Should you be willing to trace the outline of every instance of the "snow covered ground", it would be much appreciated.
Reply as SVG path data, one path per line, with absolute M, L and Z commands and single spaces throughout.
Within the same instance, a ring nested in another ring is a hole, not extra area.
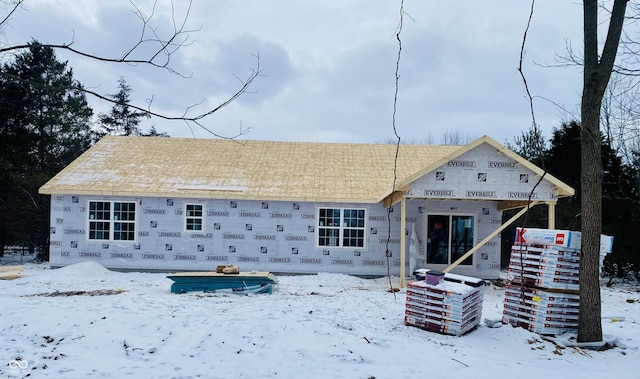
M 439 334 L 404 325 L 405 290 L 395 293 L 389 292 L 389 279 L 366 279 L 336 274 L 279 277 L 279 286 L 273 294 L 249 295 L 190 293 L 177 295 L 170 293 L 171 280 L 165 274 L 112 272 L 95 263 L 84 263 L 54 270 L 45 265 L 26 264 L 23 278 L 0 281 L 0 378 L 92 378 L 377 378 L 638 378 L 640 353 L 640 293 L 637 286 L 619 284 L 614 288 L 602 288 L 603 316 L 625 317 L 624 321 L 603 320 L 603 333 L 617 337 L 621 347 L 600 352 L 575 348 L 561 348 L 533 333 L 507 325 L 491 329 L 483 324 L 471 332 L 459 337 Z M 489 284 L 485 289 L 482 318 L 501 319 L 504 289 Z M 393 286 L 398 286 L 398 278 L 392 278 Z

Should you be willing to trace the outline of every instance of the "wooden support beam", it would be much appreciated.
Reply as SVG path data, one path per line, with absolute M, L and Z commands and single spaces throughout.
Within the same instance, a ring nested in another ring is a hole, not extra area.
M 521 210 L 504 224 L 503 224 L 497 229 L 482 240 L 482 241 L 472 248 L 457 260 L 444 270 L 445 274 L 449 272 L 456 267 L 488 242 L 493 238 L 499 233 L 514 222 L 525 213 L 529 209 L 536 205 L 542 203 L 538 201 L 532 201 L 529 208 L 525 207 Z
M 526 207 L 528 201 L 524 200 L 500 200 L 502 201 L 498 201 L 497 208 L 497 210 L 502 211 L 519 208 Z
M 547 203 L 548 209 L 548 229 L 555 229 L 555 221 L 556 217 L 555 216 L 556 202 L 549 202 Z
M 388 208 L 392 206 L 401 201 L 404 195 L 404 193 L 405 192 L 397 190 L 399 191 L 394 191 L 391 195 L 387 196 L 383 201 L 384 208 Z
M 405 266 L 406 262 L 406 209 L 406 199 L 402 196 L 401 203 L 401 217 L 400 234 L 401 232 L 400 241 L 400 288 L 404 288 L 406 284 L 406 270 Z

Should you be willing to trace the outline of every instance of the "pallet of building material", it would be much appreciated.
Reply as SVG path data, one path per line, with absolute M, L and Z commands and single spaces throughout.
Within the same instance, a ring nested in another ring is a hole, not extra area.
M 443 323 L 464 323 L 469 320 L 480 316 L 482 311 L 481 307 L 476 307 L 464 313 L 443 311 L 422 307 L 417 307 L 410 304 L 406 305 L 405 315 L 412 315 L 412 316 L 428 318 L 434 320 L 438 320 Z
M 454 296 L 450 296 L 439 293 L 429 293 L 424 289 L 417 291 L 407 289 L 406 297 L 409 301 L 422 303 L 439 307 L 443 309 L 462 309 L 464 308 L 482 301 L 483 291 L 475 291 L 467 296 L 461 298 L 457 298 Z
M 10 280 L 20 278 L 24 269 L 24 265 L 3 265 L 5 266 L 0 266 L 0 280 Z
M 549 262 L 568 262 L 579 263 L 580 255 L 580 251 L 578 250 L 564 248 L 553 246 L 543 246 L 513 245 L 511 251 L 510 259 L 520 259 L 520 256 L 529 260 L 533 260 Z
M 552 306 L 559 306 L 563 304 L 570 304 L 574 306 L 579 306 L 579 295 L 578 291 L 561 291 L 553 289 L 549 289 L 525 287 L 520 286 L 512 282 L 508 282 L 505 287 L 505 296 L 507 297 L 511 296 L 515 298 L 523 298 L 537 302 L 544 301 Z
M 437 290 L 420 286 L 420 284 L 412 284 L 415 283 L 425 283 L 423 282 L 411 282 L 407 284 L 407 293 L 417 297 L 421 297 L 427 300 L 444 304 L 455 304 L 459 303 L 461 304 L 472 301 L 477 297 L 481 290 L 472 292 L 463 295 L 453 292 L 444 290 Z
M 419 307 L 423 307 L 427 308 L 436 309 L 443 311 L 460 312 L 466 312 L 482 303 L 482 294 L 479 294 L 469 301 L 462 303 L 458 303 L 446 304 L 439 300 L 430 299 L 424 296 L 407 293 L 406 298 L 406 303 Z
M 477 287 L 472 287 L 466 284 L 444 281 L 437 285 L 432 285 L 428 284 L 424 281 L 412 281 L 407 284 L 407 293 L 417 296 L 423 296 L 428 299 L 441 300 L 443 304 L 450 304 L 470 302 L 483 293 L 483 286 Z
M 544 308 L 532 309 L 520 304 L 508 303 L 504 303 L 503 314 L 507 314 L 516 315 L 529 320 L 534 321 L 547 322 L 568 323 L 578 322 L 578 313 L 548 313 Z
M 444 314 L 449 313 L 462 314 L 471 310 L 476 305 L 470 304 L 457 306 L 438 304 L 422 301 L 411 296 L 407 295 L 406 302 L 406 307 L 409 308 L 410 307 L 428 310 L 430 310 Z
M 445 334 L 455 335 L 457 336 L 465 334 L 474 329 L 479 323 L 481 316 L 468 320 L 465 324 L 449 323 L 444 324 L 435 320 L 412 315 L 405 315 L 404 321 L 406 325 L 417 327 L 429 331 Z
M 536 288 L 525 286 L 520 286 L 519 284 L 512 282 L 508 282 L 505 287 L 505 297 L 524 298 L 536 302 L 544 302 L 550 306 L 559 306 L 566 305 L 579 306 L 579 291 L 576 290 L 572 291 L 562 290 L 547 288 Z
M 410 308 L 421 309 L 425 311 L 431 311 L 435 313 L 442 314 L 455 314 L 464 315 L 469 313 L 479 308 L 483 301 L 480 298 L 474 303 L 455 305 L 445 305 L 422 301 L 419 299 L 415 299 L 415 297 L 407 296 L 406 303 L 406 308 Z
M 215 272 L 179 272 L 166 276 L 173 281 L 171 288 L 171 293 L 182 293 L 195 291 L 212 292 L 216 292 L 222 290 L 236 290 L 232 293 L 272 293 L 274 287 L 278 282 L 276 277 L 272 274 L 268 272 L 240 272 L 237 274 L 227 274 Z
M 578 323 L 578 313 L 549 313 L 544 310 L 539 308 L 535 310 L 533 310 L 525 306 L 511 303 L 504 303 L 503 314 L 509 314 L 515 316 L 517 316 L 530 321 L 563 323 Z
M 517 285 L 513 282 L 509 282 L 506 287 L 503 308 L 503 323 L 521 327 L 540 334 L 556 334 L 576 330 L 578 321 L 580 301 L 578 291 L 565 292 L 555 289 L 543 289 Z
M 512 307 L 526 310 L 533 314 L 556 314 L 577 315 L 579 312 L 579 304 L 567 303 L 562 303 L 558 304 L 543 300 L 533 299 L 524 299 L 520 297 L 506 295 L 504 301 L 504 307 Z
M 509 266 L 507 276 L 509 280 L 518 283 L 523 280 L 530 279 L 534 279 L 537 284 L 528 284 L 528 285 L 545 288 L 546 287 L 564 289 L 578 289 L 577 286 L 579 283 L 579 272 L 572 270 L 556 269 L 552 268 L 538 269 L 531 267 L 523 267 L 514 264 Z M 574 288 L 565 284 L 567 284 L 575 285 Z
M 512 248 L 510 257 L 518 258 L 522 255 L 528 259 L 534 260 L 557 261 L 579 262 L 580 256 L 580 251 L 573 251 L 566 249 L 561 249 L 554 247 L 538 247 L 535 251 L 531 250 L 532 246 L 527 249 L 518 249 L 514 246 Z M 537 249 L 542 249 L 540 253 Z
M 406 312 L 405 315 L 406 318 L 411 318 L 419 322 L 428 323 L 432 325 L 436 325 L 445 326 L 451 328 L 452 330 L 456 329 L 461 332 L 465 331 L 468 326 L 470 328 L 474 326 L 481 316 L 480 314 L 475 314 L 463 320 L 453 320 L 441 318 L 433 317 L 429 315 L 425 315 L 415 312 Z
M 551 288 L 560 290 L 573 291 L 579 290 L 579 280 L 577 276 L 572 276 L 544 275 L 541 273 L 537 274 L 523 273 L 509 269 L 508 270 L 507 277 L 509 282 L 530 287 L 534 287 L 546 289 Z
M 512 262 L 509 266 L 510 271 L 518 272 L 522 271 L 522 272 L 531 274 L 535 274 L 540 277 L 548 276 L 553 277 L 578 277 L 580 271 L 576 268 L 568 267 L 557 267 L 557 265 L 552 266 L 550 265 L 542 265 L 538 266 L 532 265 L 521 265 L 520 262 Z
M 525 228 L 517 227 L 516 232 L 515 243 L 520 244 L 548 246 L 552 245 L 575 249 L 579 250 L 581 247 L 581 233 L 579 232 L 564 230 L 530 228 Z
M 520 266 L 524 267 L 533 268 L 540 270 L 557 269 L 569 271 L 579 271 L 579 258 L 575 261 L 566 261 L 554 259 L 532 259 L 528 257 L 520 257 L 516 254 L 512 254 L 509 261 L 509 266 Z
M 537 323 L 522 319 L 516 316 L 503 315 L 502 322 L 516 327 L 521 327 L 532 332 L 544 335 L 560 335 L 564 333 L 571 332 L 577 332 L 577 324 L 565 325 L 567 324 L 561 325 L 550 323 Z
M 566 328 L 571 329 L 577 327 L 578 323 L 578 318 L 568 317 L 563 318 L 553 317 L 547 317 L 535 316 L 525 312 L 521 312 L 510 308 L 505 308 L 503 311 L 503 323 L 509 323 L 509 320 L 516 320 L 529 323 L 531 325 L 541 327 Z
M 457 335 L 463 334 L 474 328 L 479 322 L 481 318 L 484 282 L 483 281 L 457 275 L 446 281 L 448 274 L 444 274 L 444 280 L 435 283 L 428 283 L 426 279 L 410 282 L 407 286 L 405 313 L 405 324 L 436 332 Z
M 539 264 L 537 265 L 529 263 L 511 262 L 508 268 L 512 271 L 517 272 L 523 271 L 522 272 L 533 274 L 542 273 L 541 277 L 542 276 L 558 275 L 559 276 L 573 276 L 577 277 L 579 274 L 579 269 L 571 265 L 565 265 L 560 263 L 554 264 Z

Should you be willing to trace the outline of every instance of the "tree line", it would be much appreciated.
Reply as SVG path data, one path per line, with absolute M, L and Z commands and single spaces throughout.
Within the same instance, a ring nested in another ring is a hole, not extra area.
M 54 49 L 32 40 L 26 50 L 0 66 L 0 234 L 1 256 L 6 246 L 18 244 L 30 246 L 30 249 L 42 252 L 38 259 L 49 259 L 46 254 L 49 234 L 49 197 L 38 194 L 38 188 L 105 135 L 125 135 L 168 136 L 152 127 L 146 133 L 140 130 L 141 119 L 149 118 L 149 114 L 129 107 L 131 90 L 124 78 L 119 78 L 117 94 L 109 95 L 112 105 L 110 113 L 101 113 L 94 117 L 94 112 L 87 101 L 83 86 L 73 76 L 73 70 L 68 64 L 57 59 Z
M 49 197 L 38 194 L 38 188 L 105 135 L 169 136 L 152 127 L 144 133 L 140 127 L 141 121 L 150 117 L 147 113 L 130 107 L 131 88 L 122 77 L 118 82 L 118 92 L 110 96 L 112 107 L 110 112 L 96 115 L 89 105 L 81 84 L 73 78 L 73 71 L 67 63 L 58 60 L 53 49 L 33 41 L 27 50 L 15 56 L 14 60 L 0 65 L 0 244 L 4 247 L 12 245 L 27 245 L 44 252 L 48 244 L 49 228 Z M 608 135 L 601 135 L 603 176 L 603 233 L 614 236 L 614 251 L 605 261 L 605 273 L 612 277 L 640 276 L 640 255 L 634 251 L 640 242 L 640 216 L 640 150 L 629 153 L 615 150 Z M 546 142 L 537 130 L 525 132 L 514 138 L 514 144 L 506 144 L 514 151 L 576 189 L 576 196 L 559 199 L 556 215 L 557 229 L 581 230 L 581 154 L 580 150 L 581 124 L 572 120 L 555 129 L 550 140 Z M 503 232 L 503 267 L 508 266 L 508 257 L 516 226 L 523 226 L 524 217 Z M 547 227 L 546 211 L 533 207 L 526 219 L 528 227 Z M 504 213 L 505 220 L 513 215 L 508 211 Z
M 630 155 L 630 159 L 626 159 L 627 154 L 613 148 L 611 140 L 607 135 L 601 133 L 602 193 L 602 234 L 614 236 L 613 251 L 605 258 L 603 273 L 611 278 L 631 278 L 640 279 L 640 255 L 637 251 L 640 241 L 640 171 L 640 150 L 633 151 Z M 548 141 L 537 131 L 528 131 L 515 138 L 513 143 L 507 143 L 508 147 L 526 159 L 544 169 L 549 173 L 575 189 L 575 196 L 559 199 L 556 208 L 556 229 L 580 231 L 582 223 L 582 189 L 583 182 L 581 175 L 581 135 L 582 125 L 577 120 L 563 123 L 553 131 L 552 136 Z M 515 228 L 519 226 L 546 228 L 548 220 L 546 207 L 535 207 L 502 233 L 502 267 L 508 266 L 509 254 L 515 235 Z M 505 211 L 502 220 L 510 219 L 516 211 Z

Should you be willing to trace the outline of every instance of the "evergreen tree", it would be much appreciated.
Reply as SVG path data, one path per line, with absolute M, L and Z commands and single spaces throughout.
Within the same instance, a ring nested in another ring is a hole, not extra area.
M 639 200 L 636 182 L 637 171 L 634 166 L 624 164 L 622 159 L 612 147 L 607 139 L 601 133 L 601 162 L 603 169 L 602 199 L 603 203 L 602 219 L 603 223 L 603 234 L 627 234 L 621 231 L 623 224 L 633 223 L 630 213 Z M 581 162 L 580 153 L 581 125 L 574 121 L 563 124 L 560 129 L 555 130 L 548 153 L 547 164 L 552 174 L 571 186 L 577 191 L 574 197 L 560 199 L 558 204 L 557 223 L 559 228 L 574 230 L 580 230 L 581 222 Z M 622 246 L 625 237 L 617 238 L 617 245 Z
M 102 113 L 98 115 L 98 120 L 106 134 L 113 135 L 136 136 L 143 135 L 138 127 L 142 118 L 151 118 L 148 113 L 133 109 L 129 105 L 131 92 L 131 88 L 122 76 L 118 82 L 119 93 L 108 96 L 115 102 L 109 114 Z M 157 134 L 154 127 L 152 131 Z
M 43 46 L 34 40 L 28 50 L 16 56 L 14 61 L 0 66 L 0 244 L 28 242 L 44 247 L 49 234 L 49 198 L 38 194 L 38 188 L 56 173 L 87 149 L 96 139 L 90 127 L 90 120 L 93 113 L 87 102 L 81 86 L 73 77 L 72 71 L 65 62 L 58 61 L 52 48 Z
M 543 168 L 542 159 L 548 148 L 545 140 L 541 132 L 537 127 L 521 133 L 519 137 L 514 137 L 514 144 L 507 143 L 506 146 L 510 149 L 529 161 Z
M 603 233 L 614 236 L 613 252 L 605 262 L 605 274 L 612 276 L 626 277 L 630 272 L 637 273 L 640 268 L 640 257 L 635 248 L 640 242 L 640 234 L 636 232 L 640 227 L 640 176 L 637 168 L 638 164 L 625 164 L 606 138 L 601 135 L 603 177 L 602 194 L 603 210 L 602 214 L 603 226 Z M 561 229 L 580 231 L 581 227 L 581 126 L 578 122 L 572 121 L 564 124 L 553 132 L 549 147 L 536 154 L 539 158 L 533 158 L 527 152 L 532 150 L 525 147 L 531 145 L 525 141 L 532 141 L 531 134 L 516 140 L 516 145 L 510 147 L 533 163 L 540 165 L 540 160 L 544 159 L 545 167 L 549 173 L 574 188 L 576 192 L 574 196 L 559 199 L 556 209 L 556 228 Z M 529 213 L 525 226 L 523 217 L 516 221 L 513 226 L 503 231 L 502 264 L 507 266 L 511 246 L 514 239 L 516 226 L 547 228 L 547 216 L 543 207 L 535 207 Z M 516 211 L 504 211 L 503 220 L 509 219 Z
M 160 137 L 169 137 L 168 133 L 164 132 L 160 133 L 156 130 L 155 126 L 152 126 L 149 131 L 149 132 L 142 134 L 143 136 Z

